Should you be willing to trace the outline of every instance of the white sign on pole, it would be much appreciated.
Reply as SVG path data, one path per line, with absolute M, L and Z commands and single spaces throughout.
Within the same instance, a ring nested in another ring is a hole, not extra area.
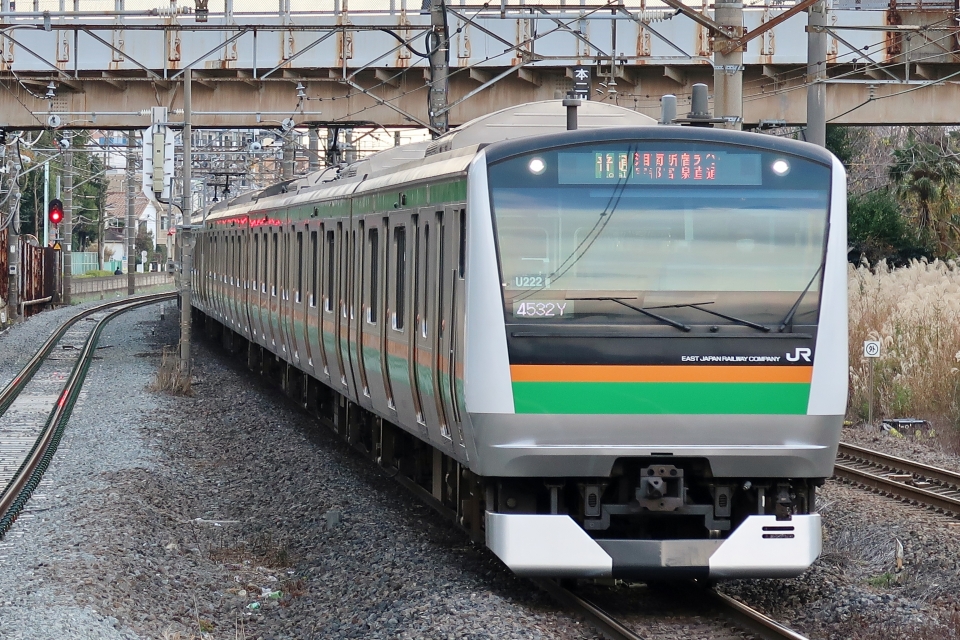
M 879 341 L 867 340 L 869 341 L 864 341 L 863 348 L 863 356 L 867 358 L 876 358 L 880 357 L 881 351 L 881 342 Z

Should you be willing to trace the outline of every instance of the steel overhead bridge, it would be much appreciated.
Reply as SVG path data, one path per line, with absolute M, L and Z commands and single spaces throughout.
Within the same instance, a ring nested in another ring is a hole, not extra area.
M 591 99 L 606 100 L 656 116 L 661 94 L 676 93 L 683 113 L 693 82 L 714 83 L 716 47 L 731 43 L 712 29 L 713 5 L 686 0 L 685 12 L 656 0 L 629 2 L 505 0 L 481 3 L 476 0 L 449 0 L 443 7 L 447 40 L 436 38 L 429 6 L 403 0 L 279 0 L 279 5 L 230 0 L 196 0 L 196 5 L 94 0 L 2 0 L 0 35 L 0 126 L 13 129 L 58 127 L 114 129 L 148 127 L 151 107 L 182 108 L 185 70 L 190 68 L 194 127 L 273 127 L 290 118 L 296 125 L 335 126 L 373 122 L 384 126 L 429 126 L 430 53 L 447 48 L 449 83 L 445 112 L 452 126 L 509 104 L 552 98 L 571 90 L 573 67 L 589 68 Z M 957 0 L 835 0 L 826 20 L 827 45 L 825 89 L 828 122 L 848 124 L 956 124 L 960 70 Z M 743 66 L 718 71 L 743 74 L 743 126 L 805 123 L 807 86 L 814 80 L 807 68 L 808 15 L 792 2 L 745 5 L 737 44 L 743 52 Z

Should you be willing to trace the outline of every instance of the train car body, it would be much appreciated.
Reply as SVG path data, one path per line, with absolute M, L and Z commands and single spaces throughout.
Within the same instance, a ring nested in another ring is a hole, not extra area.
M 845 173 L 838 161 L 819 147 L 769 136 L 692 127 L 658 126 L 649 118 L 611 105 L 584 103 L 578 130 L 567 131 L 560 101 L 548 101 L 493 113 L 430 143 L 398 147 L 335 172 L 315 174 L 244 196 L 208 213 L 200 233 L 192 278 L 195 309 L 307 381 L 305 388 L 347 438 L 457 512 L 460 520 L 518 574 L 555 577 L 724 578 L 798 575 L 814 561 L 822 548 L 814 488 L 831 475 L 846 403 L 847 375 Z

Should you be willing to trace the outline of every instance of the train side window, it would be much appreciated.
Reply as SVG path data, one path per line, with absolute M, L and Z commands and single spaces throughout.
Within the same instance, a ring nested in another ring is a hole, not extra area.
M 461 209 L 459 212 L 459 224 L 458 228 L 459 232 L 459 246 L 458 269 L 458 274 L 460 279 L 464 278 L 465 271 L 466 233 L 465 209 Z
M 430 287 L 430 256 L 431 252 L 430 237 L 430 226 L 428 222 L 424 227 L 423 272 L 423 313 L 420 330 L 423 337 L 426 338 L 428 334 L 430 304 L 429 304 L 433 291 Z
M 395 271 L 395 313 L 393 317 L 393 326 L 397 331 L 402 330 L 404 325 L 405 305 L 405 289 L 406 251 L 405 247 L 406 235 L 406 229 L 402 226 L 394 227 L 394 240 L 396 256 Z
M 253 263 L 254 267 L 253 272 L 253 281 L 252 285 L 254 289 L 258 286 L 259 276 L 260 251 L 259 234 L 253 234 L 253 246 L 254 258 Z
M 327 231 L 327 276 L 325 304 L 325 310 L 330 313 L 333 309 L 334 285 L 335 281 L 334 277 L 335 265 L 335 234 L 333 230 Z
M 303 232 L 297 232 L 297 284 L 295 297 L 295 301 L 299 304 L 302 300 L 303 274 Z
M 262 264 L 261 293 L 267 293 L 267 281 L 269 276 L 268 272 L 269 256 L 268 232 L 264 231 L 262 235 L 263 239 Z
M 317 303 L 317 292 L 318 244 L 318 231 L 312 231 L 310 237 L 311 263 L 311 286 L 309 298 L 309 306 L 315 307 Z
M 279 244 L 278 233 L 274 232 L 272 235 L 272 259 L 271 296 L 277 296 L 279 255 L 279 250 L 278 252 Z
M 377 228 L 370 228 L 368 235 L 369 239 L 370 271 L 368 297 L 369 309 L 367 321 L 372 324 L 376 324 L 378 317 L 378 280 L 379 258 L 379 232 Z

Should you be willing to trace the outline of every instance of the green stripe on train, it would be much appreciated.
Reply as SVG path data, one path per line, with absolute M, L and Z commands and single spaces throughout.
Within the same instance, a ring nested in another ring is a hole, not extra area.
M 810 389 L 810 383 L 726 383 L 546 382 L 512 382 L 516 413 L 563 414 L 806 414 Z

